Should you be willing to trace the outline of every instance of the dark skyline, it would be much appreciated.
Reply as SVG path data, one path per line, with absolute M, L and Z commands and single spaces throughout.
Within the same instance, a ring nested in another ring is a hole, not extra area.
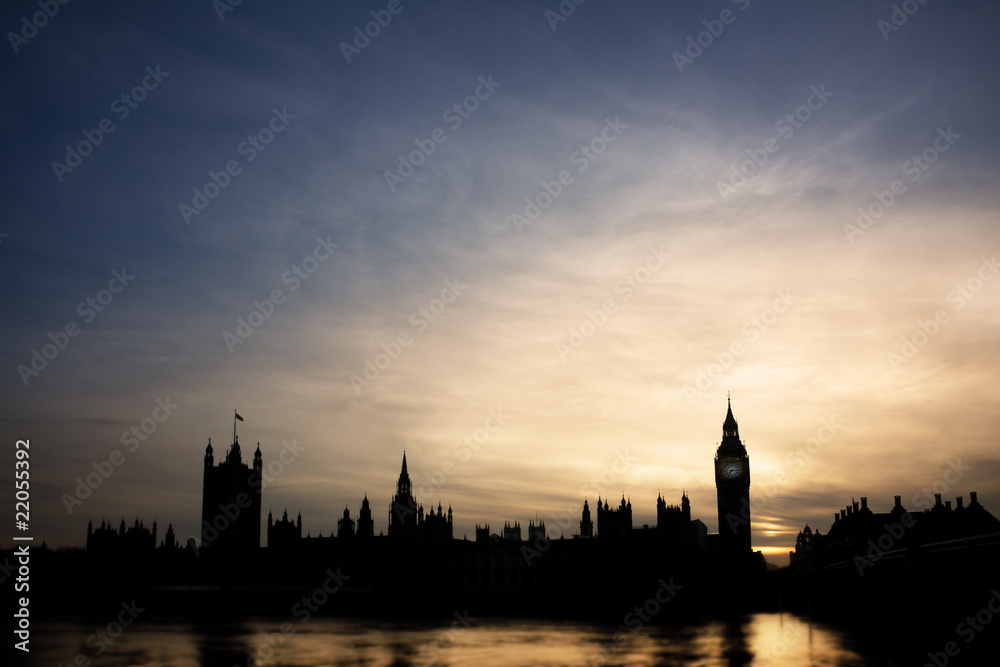
M 0 274 L 7 289 L 3 310 L 0 431 L 7 440 L 32 439 L 32 525 L 51 546 L 82 546 L 87 519 L 172 523 L 179 538 L 197 535 L 202 482 L 194 475 L 208 442 L 229 444 L 228 411 L 239 408 L 244 455 L 260 446 L 264 471 L 275 461 L 261 511 L 301 513 L 310 529 L 328 534 L 367 494 L 380 532 L 405 449 L 418 502 L 455 508 L 455 537 L 474 536 L 475 524 L 544 519 L 601 498 L 631 497 L 637 525 L 656 523 L 655 499 L 689 497 L 694 514 L 716 531 L 713 454 L 719 442 L 720 406 L 731 391 L 753 469 L 753 547 L 782 564 L 804 524 L 820 526 L 853 495 L 885 508 L 896 494 L 914 511 L 974 490 L 988 509 L 1000 499 L 997 404 L 997 168 L 996 5 L 922 3 L 902 20 L 891 2 L 780 5 L 755 0 L 637 4 L 531 2 L 401 3 L 203 6 L 66 5 L 35 27 L 38 2 L 8 4 L 0 12 L 4 35 L 4 222 L 0 224 Z M 88 475 L 111 470 L 79 505 L 64 501 Z

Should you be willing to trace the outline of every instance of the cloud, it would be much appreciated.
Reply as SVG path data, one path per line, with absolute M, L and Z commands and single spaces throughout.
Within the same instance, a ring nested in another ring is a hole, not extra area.
M 777 551 L 805 524 L 825 527 L 829 512 L 866 493 L 874 505 L 931 485 L 951 457 L 976 462 L 958 494 L 977 489 L 988 510 L 998 493 L 993 450 L 998 284 L 985 269 L 995 252 L 997 86 L 983 63 L 996 60 L 992 6 L 977 2 L 952 12 L 929 4 L 886 41 L 876 26 L 885 8 L 688 4 L 630 8 L 586 4 L 552 31 L 542 2 L 475 7 L 410 5 L 348 64 L 339 45 L 369 18 L 367 9 L 310 3 L 294 8 L 243 5 L 221 22 L 208 5 L 183 11 L 115 6 L 88 13 L 67 7 L 3 67 L 17 93 L 2 108 L 8 159 L 0 168 L 8 214 L 0 256 L 4 284 L 1 429 L 7 440 L 30 437 L 38 450 L 36 501 L 51 544 L 82 544 L 85 517 L 139 514 L 196 534 L 202 457 L 208 437 L 224 449 L 234 406 L 247 418 L 240 435 L 270 456 L 290 437 L 309 448 L 266 493 L 264 506 L 301 513 L 307 531 L 328 533 L 344 504 L 354 513 L 366 491 L 381 530 L 404 447 L 417 478 L 455 457 L 454 446 L 500 407 L 510 417 L 480 450 L 430 496 L 453 506 L 460 535 L 478 523 L 551 516 L 584 499 L 582 490 L 624 448 L 638 460 L 600 492 L 632 497 L 638 522 L 652 522 L 656 494 L 690 493 L 695 516 L 716 528 L 712 460 L 729 391 L 754 465 L 754 495 L 831 414 L 844 429 L 772 495 L 761 512 L 754 543 Z M 59 500 L 167 395 L 183 406 L 70 516 Z M 171 74 L 60 182 L 50 166 L 112 112 L 110 104 L 158 64 Z M 671 57 L 727 7 L 738 16 L 682 74 Z M 18 371 L 72 319 L 82 330 L 25 386 Z M 87 323 L 77 309 L 124 266 L 137 279 Z M 179 210 L 233 159 L 241 169 L 187 225 Z M 276 290 L 285 298 L 231 353 L 224 338 Z M 724 200 L 718 186 L 774 136 L 779 148 Z M 961 137 L 914 180 L 905 168 L 949 126 Z M 858 235 L 845 230 L 898 178 L 907 188 Z M 447 135 L 394 190 L 385 179 L 438 129 Z M 777 127 L 822 85 L 834 93 L 787 137 Z M 284 109 L 295 117 L 250 159 L 239 148 Z M 456 126 L 446 116 L 490 76 L 501 84 Z M 340 246 L 294 289 L 286 276 L 313 256 L 319 238 Z M 351 382 L 403 335 L 411 339 L 359 393 Z M 467 286 L 453 302 L 436 304 L 448 279 Z M 512 219 L 532 203 L 541 210 L 519 233 Z M 916 334 L 941 311 L 948 317 L 925 342 Z M 642 269 L 653 247 L 670 255 L 656 270 Z M 793 296 L 785 312 L 769 312 L 782 290 Z M 564 170 L 573 179 L 552 196 Z

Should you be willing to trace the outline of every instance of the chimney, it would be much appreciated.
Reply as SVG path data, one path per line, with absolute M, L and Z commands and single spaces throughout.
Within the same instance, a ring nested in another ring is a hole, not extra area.
M 942 504 L 942 494 L 938 493 L 934 493 L 935 501 L 935 507 L 940 507 Z
M 844 509 L 840 510 L 840 517 L 841 519 L 845 519 L 846 517 L 846 511 L 847 510 Z
M 977 497 L 977 492 L 970 492 L 970 506 L 978 504 Z
M 952 507 L 951 506 L 951 502 L 950 500 L 944 502 L 945 509 L 948 511 L 951 511 Z
M 895 508 L 901 508 L 901 497 L 900 495 L 896 495 L 895 497 L 894 495 L 894 504 Z
M 964 509 L 963 501 L 963 497 L 959 496 L 957 497 L 956 498 L 956 509 L 959 510 Z
M 836 513 L 834 514 L 835 518 L 834 523 L 835 523 L 839 522 L 840 518 L 840 514 L 838 513 Z
M 861 506 L 862 510 L 868 510 L 867 497 L 861 497 Z
M 857 501 L 853 501 L 853 512 L 856 513 L 858 512 L 858 507 L 859 509 L 858 503 Z

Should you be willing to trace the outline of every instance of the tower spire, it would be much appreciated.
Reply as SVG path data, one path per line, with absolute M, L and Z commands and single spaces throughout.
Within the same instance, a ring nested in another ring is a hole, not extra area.
M 738 425 L 734 417 L 731 407 L 731 399 L 727 394 L 727 414 L 723 426 L 723 437 L 734 436 L 738 439 Z

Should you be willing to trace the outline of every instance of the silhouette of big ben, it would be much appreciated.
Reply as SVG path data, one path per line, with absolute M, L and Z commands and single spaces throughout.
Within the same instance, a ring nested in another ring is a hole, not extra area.
M 723 429 L 723 438 L 717 450 L 715 458 L 715 474 L 717 488 L 720 550 L 724 558 L 741 559 L 751 555 L 751 529 L 749 495 L 750 483 L 750 473 L 749 458 L 744 444 L 740 441 L 737 423 L 733 415 L 730 401 Z

